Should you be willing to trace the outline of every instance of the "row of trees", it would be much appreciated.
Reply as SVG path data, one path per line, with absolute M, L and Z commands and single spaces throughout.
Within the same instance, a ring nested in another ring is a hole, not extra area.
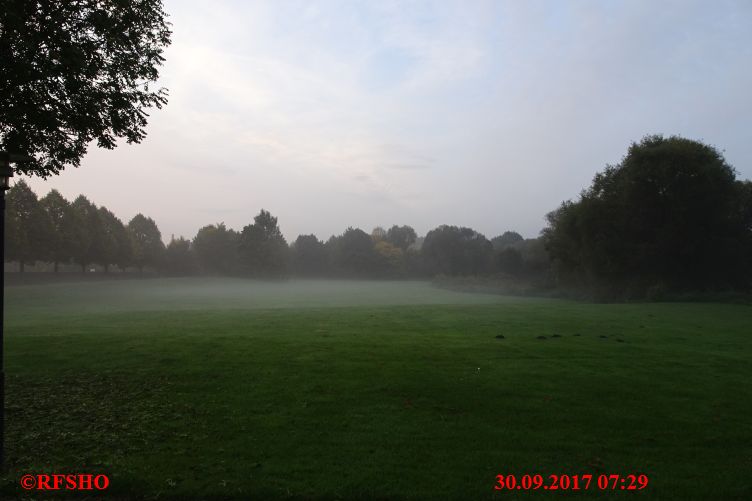
M 276 217 L 263 209 L 254 219 L 254 223 L 237 232 L 220 223 L 201 228 L 192 242 L 180 240 L 181 257 L 173 254 L 167 262 L 182 263 L 183 267 L 169 270 L 174 273 L 201 271 L 214 274 L 269 277 L 291 275 L 306 277 L 419 277 L 439 274 L 460 275 L 499 273 L 515 276 L 544 272 L 547 268 L 547 256 L 539 239 L 525 240 L 518 234 L 510 232 L 491 241 L 471 229 L 452 226 L 439 226 L 420 239 L 412 227 L 395 225 L 387 230 L 377 226 L 370 234 L 358 228 L 347 228 L 342 234 L 332 236 L 324 242 L 312 234 L 300 235 L 289 245 L 281 234 Z M 509 235 L 517 236 L 509 241 Z
M 250 275 L 317 274 L 403 275 L 441 273 L 456 275 L 501 272 L 512 276 L 550 268 L 558 284 L 626 291 L 628 295 L 644 295 L 650 290 L 745 289 L 752 287 L 752 183 L 736 179 L 735 171 L 714 147 L 679 137 L 650 136 L 632 145 L 620 164 L 607 167 L 575 201 L 567 201 L 547 216 L 548 223 L 540 239 L 521 240 L 511 233 L 490 240 L 469 228 L 442 226 L 430 231 L 421 242 L 406 226 L 375 230 L 370 234 L 352 228 L 324 243 L 312 235 L 301 236 L 289 247 L 278 229 L 276 218 L 264 211 L 239 233 L 218 224 L 202 228 L 193 240 L 173 239 L 165 248 L 155 222 L 139 214 L 126 225 L 104 207 L 99 208 L 82 196 L 70 203 L 54 190 L 39 201 L 24 183 L 17 183 L 8 195 L 6 257 L 19 262 L 22 271 L 26 262 L 78 263 L 85 271 L 87 265 L 153 267 L 176 273 L 202 271 Z M 96 140 L 99 147 L 114 148 L 117 137 L 139 143 L 145 135 L 146 109 L 166 104 L 166 90 L 153 88 L 171 34 L 160 0 L 146 0 L 132 4 L 125 16 L 118 2 L 6 2 L 0 12 L 4 43 L 0 49 L 0 106 L 9 112 L 0 114 L 0 150 L 28 157 L 15 165 L 16 172 L 45 177 L 56 174 L 67 165 L 78 165 L 89 144 Z
M 370 234 L 358 228 L 350 228 L 324 242 L 312 234 L 299 236 L 290 246 L 281 233 L 277 218 L 263 209 L 251 223 L 238 232 L 220 223 L 202 227 L 193 239 L 173 238 L 164 246 L 156 222 L 140 214 L 125 224 L 104 206 L 98 207 L 82 195 L 70 203 L 55 189 L 40 200 L 24 181 L 18 181 L 8 193 L 6 248 L 6 260 L 19 262 L 21 272 L 27 263 L 41 261 L 53 263 L 56 272 L 60 263 L 77 263 L 84 272 L 92 263 L 102 266 L 107 273 L 113 265 L 121 270 L 131 267 L 155 270 L 174 275 L 201 273 L 263 277 L 296 276 L 312 277 L 329 276 L 352 277 L 412 277 L 436 275 L 473 275 L 500 273 L 515 276 L 545 270 L 547 259 L 540 239 L 525 240 L 516 232 L 507 232 L 491 240 L 469 228 L 444 225 L 430 231 L 421 239 L 412 227 L 395 225 L 387 230 L 377 226 Z
M 263 277 L 295 276 L 398 277 L 502 275 L 506 277 L 552 281 L 564 288 L 584 289 L 617 298 L 654 296 L 669 291 L 748 289 L 752 288 L 752 182 L 736 179 L 736 173 L 717 149 L 702 143 L 678 137 L 649 136 L 632 144 L 623 160 L 599 173 L 576 201 L 567 201 L 547 216 L 548 225 L 537 239 L 526 239 L 512 231 L 490 239 L 470 228 L 441 225 L 420 238 L 411 226 L 376 227 L 370 234 L 353 227 L 322 242 L 314 235 L 301 235 L 289 245 L 280 230 L 277 218 L 264 209 L 239 232 L 220 223 L 202 227 L 193 239 L 173 238 L 165 247 L 155 221 L 140 214 L 125 224 L 104 207 L 97 207 L 82 195 L 70 203 L 54 190 L 40 200 L 22 180 L 8 192 L 6 259 L 20 262 L 21 271 L 28 262 L 76 263 L 84 269 L 95 262 L 107 271 L 111 266 L 149 268 L 171 274 L 203 273 Z
M 22 273 L 26 264 L 41 261 L 53 263 L 56 272 L 60 263 L 77 263 L 84 272 L 90 264 L 100 264 L 107 272 L 112 265 L 124 269 L 132 265 L 142 271 L 147 266 L 155 266 L 160 263 L 165 249 L 157 226 L 153 220 L 138 214 L 126 225 L 104 206 L 98 207 L 82 195 L 70 203 L 57 190 L 53 190 L 40 200 L 22 179 L 10 189 L 7 195 L 5 250 L 6 261 L 18 261 Z

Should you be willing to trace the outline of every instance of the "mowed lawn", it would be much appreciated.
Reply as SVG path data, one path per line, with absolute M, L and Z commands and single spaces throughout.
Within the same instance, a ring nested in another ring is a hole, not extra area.
M 6 287 L 7 473 L 2 482 L 1 499 L 23 496 L 17 478 L 26 473 L 104 472 L 111 477 L 110 497 L 153 499 L 505 499 L 592 497 L 604 499 L 752 499 L 752 306 L 724 304 L 601 304 L 456 293 L 418 282 L 352 282 L 318 281 L 267 283 L 238 280 L 158 279 Z M 644 491 L 530 492 L 494 492 L 496 474 L 646 474 L 650 483 Z

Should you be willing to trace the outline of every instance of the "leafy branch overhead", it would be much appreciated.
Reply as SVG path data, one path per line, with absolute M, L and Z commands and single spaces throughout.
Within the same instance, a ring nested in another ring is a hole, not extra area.
M 58 1 L 0 0 L 0 149 L 33 156 L 36 160 L 17 164 L 18 172 L 44 177 L 57 174 L 68 165 L 78 166 L 90 143 L 94 140 L 99 147 L 113 149 L 118 138 L 125 138 L 129 144 L 144 140 L 149 108 L 160 108 L 167 103 L 167 89 L 152 87 L 159 77 L 158 68 L 164 61 L 163 51 L 170 44 L 171 30 L 160 0 L 96 0 Z

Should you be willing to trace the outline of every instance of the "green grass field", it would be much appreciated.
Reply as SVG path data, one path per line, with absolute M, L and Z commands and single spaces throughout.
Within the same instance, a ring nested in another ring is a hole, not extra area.
M 604 499 L 752 499 L 752 306 L 707 304 L 601 304 L 456 293 L 417 282 L 348 282 L 318 281 L 263 283 L 238 280 L 143 280 L 6 287 L 7 473 L 2 482 L 0 497 L 10 499 L 23 495 L 17 481 L 23 473 L 62 472 L 105 472 L 111 477 L 110 497 L 157 499 L 505 499 L 592 497 Z M 495 474 L 647 474 L 650 482 L 644 491 L 494 492 Z

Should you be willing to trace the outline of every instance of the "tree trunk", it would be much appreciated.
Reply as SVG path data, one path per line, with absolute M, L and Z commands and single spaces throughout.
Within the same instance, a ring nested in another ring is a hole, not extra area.
M 24 273 L 25 269 L 25 264 L 24 260 L 20 260 L 19 263 L 19 269 L 20 273 Z
M 58 273 L 58 263 L 56 260 L 54 263 L 54 272 L 57 273 Z
M 81 266 L 82 274 L 85 274 L 86 272 L 86 264 L 83 264 L 82 262 Z
M 109 264 L 104 264 L 104 273 L 109 273 Z

